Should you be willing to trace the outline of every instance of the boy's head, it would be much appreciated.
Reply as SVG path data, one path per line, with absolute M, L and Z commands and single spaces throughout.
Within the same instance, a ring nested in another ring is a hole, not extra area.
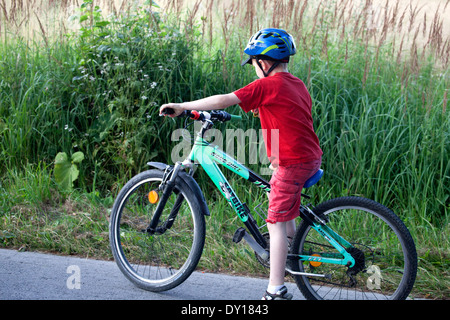
M 242 65 L 248 64 L 257 64 L 264 77 L 266 77 L 276 68 L 281 64 L 288 64 L 290 56 L 296 54 L 296 47 L 292 36 L 282 29 L 267 28 L 259 31 L 251 37 L 244 52 L 249 55 L 249 58 L 243 61 Z M 269 69 L 265 68 L 266 65 L 270 65 Z

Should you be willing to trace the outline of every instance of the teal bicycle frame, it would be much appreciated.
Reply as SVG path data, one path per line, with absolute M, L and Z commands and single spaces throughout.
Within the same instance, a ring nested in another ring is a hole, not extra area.
M 256 248 L 249 242 L 252 247 L 257 253 L 268 248 L 267 242 L 259 230 L 259 228 L 247 205 L 240 200 L 218 166 L 220 164 L 241 177 L 253 183 L 258 187 L 269 193 L 271 184 L 221 150 L 216 146 L 210 143 L 203 138 L 205 132 L 212 127 L 212 121 L 205 120 L 201 130 L 198 134 L 188 158 L 181 164 L 185 166 L 190 166 L 194 163 L 198 163 L 205 171 L 239 217 L 260 247 Z M 302 218 L 310 223 L 312 228 L 324 237 L 339 253 L 336 253 L 336 257 L 301 255 L 291 255 L 287 258 L 305 261 L 314 261 L 341 265 L 345 265 L 351 267 L 355 264 L 355 260 L 347 250 L 353 246 L 329 228 L 326 224 L 317 221 L 321 220 L 308 208 L 302 205 L 301 212 Z M 292 273 L 296 273 L 295 272 L 288 270 Z
M 192 162 L 200 164 L 216 186 L 220 191 L 257 242 L 263 248 L 267 248 L 267 242 L 258 230 L 258 227 L 247 205 L 241 201 L 218 166 L 218 164 L 222 165 L 236 174 L 249 181 L 268 192 L 270 191 L 270 184 L 265 180 L 227 154 L 215 146 L 211 144 L 203 138 L 204 132 L 210 128 L 210 124 L 206 123 L 202 128 L 195 141 L 192 149 L 188 157 L 188 162 Z

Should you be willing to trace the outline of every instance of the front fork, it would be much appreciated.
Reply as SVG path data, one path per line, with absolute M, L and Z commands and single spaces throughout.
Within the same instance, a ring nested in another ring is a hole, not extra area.
M 174 205 L 168 217 L 168 218 L 162 226 L 158 227 L 158 225 L 160 218 L 168 199 L 173 191 L 175 186 L 175 182 L 179 171 L 181 167 L 181 163 L 178 162 L 172 167 L 167 166 L 164 173 L 163 180 L 160 185 L 160 189 L 162 189 L 162 194 L 159 200 L 156 208 L 152 218 L 149 225 L 145 231 L 151 234 L 162 234 L 171 227 L 177 215 L 183 201 L 184 197 L 181 192 L 178 195 Z

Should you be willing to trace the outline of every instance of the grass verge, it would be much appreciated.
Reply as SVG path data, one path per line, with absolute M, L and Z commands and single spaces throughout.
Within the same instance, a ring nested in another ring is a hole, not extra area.
M 79 256 L 96 259 L 112 260 L 108 237 L 109 214 L 113 201 L 112 197 L 101 197 L 97 194 L 82 192 L 76 189 L 69 194 L 61 194 L 51 177 L 51 170 L 41 165 L 35 166 L 30 165 L 22 172 L 9 172 L 8 176 L 0 186 L 0 196 L 3 212 L 0 216 L 0 247 L 20 250 L 38 251 Z M 210 205 L 211 217 L 206 217 L 206 241 L 202 257 L 198 268 L 205 271 L 268 277 L 267 270 L 257 262 L 251 249 L 243 243 L 236 244 L 232 243 L 232 237 L 240 222 L 224 199 L 217 194 L 213 193 L 206 196 Z M 450 224 L 443 228 L 435 226 L 427 221 L 407 221 L 408 226 L 415 239 L 418 253 L 419 265 L 418 275 L 412 296 L 434 299 L 449 299 L 450 273 L 450 249 L 449 238 Z M 237 190 L 244 194 L 243 188 L 236 185 Z M 248 194 L 256 190 L 247 190 Z

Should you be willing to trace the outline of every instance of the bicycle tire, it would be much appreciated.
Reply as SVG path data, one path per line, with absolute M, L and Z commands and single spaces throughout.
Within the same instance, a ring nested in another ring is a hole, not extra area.
M 327 274 L 329 278 L 323 278 L 295 275 L 294 278 L 298 287 L 307 300 L 348 300 L 352 299 L 363 300 L 376 300 L 380 299 L 403 300 L 407 298 L 413 287 L 417 272 L 417 255 L 414 241 L 404 223 L 388 208 L 372 200 L 358 197 L 343 197 L 330 200 L 320 204 L 312 210 L 315 214 L 327 218 L 329 227 L 353 245 L 351 254 L 358 263 L 353 267 L 316 262 L 291 262 L 294 271 Z M 306 222 L 302 221 L 298 228 L 291 246 L 291 253 L 298 255 L 337 256 L 337 251 Z
M 126 277 L 138 287 L 150 291 L 157 292 L 166 290 L 176 287 L 187 279 L 195 269 L 200 259 L 203 250 L 205 238 L 205 221 L 200 209 L 199 201 L 186 182 L 178 177 L 175 182 L 175 186 L 162 213 L 159 226 L 165 221 L 175 202 L 176 197 L 180 194 L 184 196 L 179 212 L 172 227 L 162 234 L 151 234 L 146 231 L 156 205 L 149 202 L 146 197 L 150 191 L 157 189 L 163 178 L 163 172 L 159 170 L 148 170 L 133 177 L 119 192 L 112 209 L 109 228 L 111 249 L 115 260 L 119 268 Z

